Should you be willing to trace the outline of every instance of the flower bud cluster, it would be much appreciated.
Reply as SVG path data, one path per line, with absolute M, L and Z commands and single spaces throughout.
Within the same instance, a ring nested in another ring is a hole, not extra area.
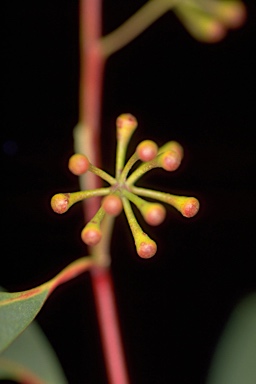
M 221 40 L 226 36 L 228 29 L 233 29 L 241 27 L 246 18 L 246 10 L 245 6 L 241 0 L 204 0 L 200 1 L 196 0 L 191 0 L 186 2 L 177 2 L 174 8 L 174 11 L 178 17 L 192 36 L 199 41 L 209 43 L 215 43 Z
M 87 172 L 92 172 L 110 184 L 109 187 L 83 191 L 79 191 L 74 193 L 59 193 L 53 196 L 51 202 L 52 209 L 59 214 L 66 212 L 73 204 L 84 199 L 96 196 L 102 196 L 101 206 L 92 219 L 86 224 L 81 233 L 81 237 L 84 243 L 90 246 L 94 246 L 98 244 L 102 237 L 101 224 L 107 214 L 116 218 L 124 209 L 124 211 L 133 236 L 135 245 L 138 255 L 142 258 L 150 258 L 157 252 L 157 244 L 142 229 L 138 223 L 132 208 L 132 203 L 136 206 L 140 212 L 146 223 L 152 226 L 157 226 L 163 222 L 166 216 L 166 210 L 164 206 L 157 202 L 150 202 L 141 197 L 154 199 L 173 206 L 185 217 L 193 217 L 198 211 L 199 207 L 199 203 L 197 199 L 193 197 L 178 196 L 145 188 L 140 188 L 135 186 L 135 182 L 148 171 L 154 168 L 162 168 L 167 171 L 171 172 L 176 170 L 179 166 L 183 157 L 183 150 L 180 144 L 175 141 L 171 141 L 159 148 L 156 143 L 151 140 L 145 140 L 138 144 L 135 152 L 125 164 L 126 153 L 128 144 L 131 137 L 137 126 L 137 121 L 135 117 L 130 114 L 123 114 L 118 117 L 116 122 L 117 132 L 116 171 L 115 178 L 104 171 L 91 164 L 86 156 L 82 154 L 75 154 L 70 158 L 68 166 L 70 171 L 74 174 L 79 176 Z M 131 172 L 132 167 L 138 161 L 142 162 L 135 170 Z

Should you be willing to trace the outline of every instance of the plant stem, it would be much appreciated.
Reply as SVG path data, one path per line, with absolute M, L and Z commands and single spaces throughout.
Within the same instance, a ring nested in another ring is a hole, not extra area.
M 130 157 L 130 158 L 127 162 L 124 168 L 121 173 L 119 182 L 122 183 L 124 183 L 129 172 L 132 167 L 136 162 L 138 160 L 138 156 L 136 152 Z
M 173 7 L 178 0 L 149 0 L 140 9 L 118 28 L 101 39 L 101 44 L 103 53 L 105 57 L 107 57 L 120 49 L 129 43 L 134 39 L 167 11 Z
M 122 200 L 125 213 L 135 241 L 136 242 L 137 237 L 143 232 L 133 212 L 129 201 L 126 197 L 122 197 Z
M 99 168 L 100 162 L 100 131 L 102 84 L 104 62 L 100 48 L 98 43 L 101 35 L 101 0 L 81 0 L 80 3 L 80 94 L 79 123 L 76 129 L 75 138 L 78 144 L 79 152 L 86 154 L 92 164 Z M 88 172 L 81 177 L 83 189 L 94 189 L 99 187 L 101 183 L 97 176 Z M 95 204 L 85 203 L 85 216 L 88 221 L 96 212 L 100 204 L 99 198 Z
M 150 198 L 158 200 L 171 205 L 177 208 L 179 200 L 184 198 L 188 199 L 188 197 L 180 196 L 167 193 L 159 191 L 142 188 L 133 186 L 132 185 L 131 190 L 133 193 L 141 196 Z
M 98 189 L 74 192 L 70 194 L 69 207 L 77 202 L 78 202 L 85 199 L 97 196 L 103 196 L 108 195 L 111 189 L 109 188 L 96 188 Z
M 99 41 L 101 36 L 101 12 L 102 0 L 80 0 L 80 53 L 81 57 L 80 78 L 80 121 L 74 133 L 76 142 L 78 142 L 78 152 L 86 154 L 91 162 L 98 168 L 100 165 L 100 133 L 101 103 L 104 61 Z M 111 273 L 109 268 L 110 260 L 110 253 L 109 249 L 113 223 L 113 218 L 109 218 L 107 214 L 102 227 L 102 239 L 98 245 L 90 248 L 90 251 L 96 259 L 100 263 L 101 267 L 91 269 L 91 279 L 95 298 L 97 315 L 102 339 L 104 355 L 109 384 L 128 384 L 129 382 L 125 361 L 120 332 Z M 81 181 L 83 188 L 94 189 L 100 187 L 100 179 L 91 172 L 87 172 L 82 178 Z M 99 200 L 90 204 L 85 203 L 84 208 L 86 221 L 90 220 L 99 208 L 100 202 Z M 109 179 L 111 185 L 114 180 Z
M 89 171 L 98 176 L 102 179 L 106 181 L 110 184 L 113 185 L 117 182 L 115 178 L 114 178 L 110 175 L 104 171 L 96 167 L 91 164 L 90 163 Z
M 97 264 L 103 268 L 104 267 L 109 267 L 111 263 L 110 248 L 111 238 L 113 226 L 115 220 L 114 216 L 108 215 L 106 215 L 101 225 L 101 229 L 103 234 L 103 236 L 100 242 L 96 245 L 90 249 L 91 248 L 89 248 L 91 255 L 93 252 L 93 256 Z
M 126 181 L 127 186 L 131 186 L 142 176 L 147 172 L 159 166 L 158 163 L 157 158 L 154 159 L 148 162 L 143 163 L 128 177 L 127 182 Z
M 94 291 L 96 309 L 98 316 L 103 346 L 103 350 L 106 362 L 107 373 L 110 384 L 128 384 L 129 382 L 122 345 L 120 337 L 120 329 L 116 307 L 116 305 L 113 294 L 114 290 L 111 274 L 109 268 L 100 268 L 98 269 L 93 269 L 91 274 L 93 291 Z

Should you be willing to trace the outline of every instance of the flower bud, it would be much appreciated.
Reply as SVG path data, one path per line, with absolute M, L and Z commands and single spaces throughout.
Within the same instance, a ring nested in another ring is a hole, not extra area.
M 128 199 L 124 198 L 123 201 L 124 210 L 130 227 L 133 235 L 136 248 L 138 255 L 143 258 L 149 258 L 155 255 L 155 254 L 157 250 L 157 246 L 155 242 L 145 233 L 143 231 L 138 223 L 136 218 L 132 210 L 130 203 Z
M 91 224 L 93 223 L 88 223 L 82 231 L 81 233 L 81 237 L 84 243 L 90 246 L 94 246 L 100 242 L 102 235 L 100 228 L 98 226 Z
M 158 152 L 158 147 L 156 143 L 150 140 L 144 140 L 138 145 L 136 151 L 138 156 L 141 161 L 145 162 L 153 160 L 156 156 Z
M 181 204 L 180 210 L 183 216 L 189 218 L 190 218 L 196 215 L 199 210 L 199 202 L 196 198 L 190 197 L 187 198 L 183 200 L 185 201 Z
M 182 161 L 182 159 L 184 154 L 183 147 L 176 141 L 170 141 L 165 144 L 159 149 L 159 153 L 165 152 L 168 151 L 176 151 L 179 156 Z
M 123 208 L 122 202 L 120 197 L 116 195 L 109 195 L 105 197 L 102 202 L 102 206 L 106 213 L 113 216 L 118 216 L 121 212 Z
M 127 146 L 132 135 L 134 131 L 137 127 L 137 121 L 135 117 L 133 115 L 129 114 L 123 114 L 118 117 L 116 121 L 117 135 L 117 139 L 116 162 L 116 177 L 117 179 L 120 175 L 123 169 L 126 155 L 127 147 Z
M 185 217 L 190 218 L 196 215 L 199 210 L 200 205 L 198 200 L 195 197 L 178 196 L 167 194 L 166 193 L 166 197 L 165 201 L 173 206 Z
M 137 127 L 137 120 L 132 114 L 126 113 L 128 114 L 123 114 L 118 117 L 116 121 L 116 125 L 118 132 L 124 131 L 131 131 L 133 132 Z
M 214 2 L 213 7 L 213 14 L 217 17 L 220 22 L 223 22 L 224 25 L 229 28 L 237 28 L 241 26 L 242 26 L 245 21 L 246 17 L 246 9 L 243 3 L 239 0 L 220 0 L 222 1 L 218 1 Z
M 225 37 L 226 33 L 226 29 L 224 25 L 222 25 L 221 21 L 217 19 L 215 15 L 210 12 L 205 11 L 203 5 L 185 4 L 182 3 L 177 5 L 175 11 L 190 34 L 196 39 L 201 42 L 210 43 L 215 43 L 221 40 Z
M 145 208 L 144 210 L 144 206 L 141 210 L 142 213 L 145 220 L 149 225 L 156 226 L 162 223 L 164 220 L 166 216 L 166 210 L 163 205 L 162 205 L 158 203 L 148 203 Z
M 133 115 L 129 114 L 123 114 L 118 117 L 116 121 L 118 146 L 119 144 L 121 151 L 121 157 L 126 152 L 126 148 L 129 141 L 134 131 L 137 127 L 138 123 L 137 124 L 137 120 Z
M 54 212 L 58 213 L 59 214 L 65 213 L 69 208 L 69 204 L 70 194 L 68 193 L 61 193 L 54 195 L 51 200 L 51 206 Z
M 90 164 L 88 159 L 85 155 L 79 154 L 74 154 L 74 155 L 70 157 L 68 165 L 69 170 L 74 174 L 78 176 L 84 174 L 89 168 Z
M 179 166 L 181 162 L 181 157 L 179 153 L 175 151 L 172 150 L 170 151 L 165 152 L 159 156 L 158 161 L 159 166 L 166 170 L 167 171 L 175 171 Z
M 136 247 L 138 255 L 142 258 L 146 259 L 150 258 L 154 256 L 157 250 L 157 246 L 155 242 L 149 238 L 145 241 L 143 241 L 139 243 Z

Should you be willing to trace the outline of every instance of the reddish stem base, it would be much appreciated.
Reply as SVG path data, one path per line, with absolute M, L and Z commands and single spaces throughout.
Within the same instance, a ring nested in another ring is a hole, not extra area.
M 123 349 L 119 331 L 119 324 L 115 302 L 113 299 L 114 297 L 114 291 L 112 277 L 109 268 L 93 269 L 91 273 L 92 285 L 94 293 L 97 314 L 100 327 L 103 346 L 103 350 L 106 361 L 107 374 L 109 379 L 109 384 L 129 384 L 129 380 L 123 353 Z

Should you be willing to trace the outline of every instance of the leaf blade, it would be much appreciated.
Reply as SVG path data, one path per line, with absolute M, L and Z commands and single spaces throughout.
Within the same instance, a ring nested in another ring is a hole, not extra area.
M 10 293 L 6 292 L 0 292 L 0 352 L 5 349 L 19 336 L 34 319 L 42 307 L 47 298 L 56 287 L 75 277 L 94 266 L 95 266 L 95 260 L 91 257 L 82 257 L 69 265 L 65 268 L 51 280 L 35 288 L 26 291 Z
M 0 322 L 1 326 L 0 339 L 0 351 L 6 348 L 12 341 L 15 338 L 29 325 L 38 313 L 42 307 L 49 293 L 49 289 L 43 289 L 40 294 L 31 295 L 28 299 L 24 298 L 24 295 L 20 295 L 16 297 L 9 292 L 9 296 L 5 295 L 5 300 L 1 300 L 2 304 L 0 311 Z
M 7 378 L 8 373 L 10 378 L 15 378 L 20 381 L 24 375 L 30 373 L 44 383 L 50 383 L 67 384 L 67 381 L 65 377 L 56 355 L 51 345 L 38 324 L 34 320 L 25 331 L 0 355 L 0 379 Z

